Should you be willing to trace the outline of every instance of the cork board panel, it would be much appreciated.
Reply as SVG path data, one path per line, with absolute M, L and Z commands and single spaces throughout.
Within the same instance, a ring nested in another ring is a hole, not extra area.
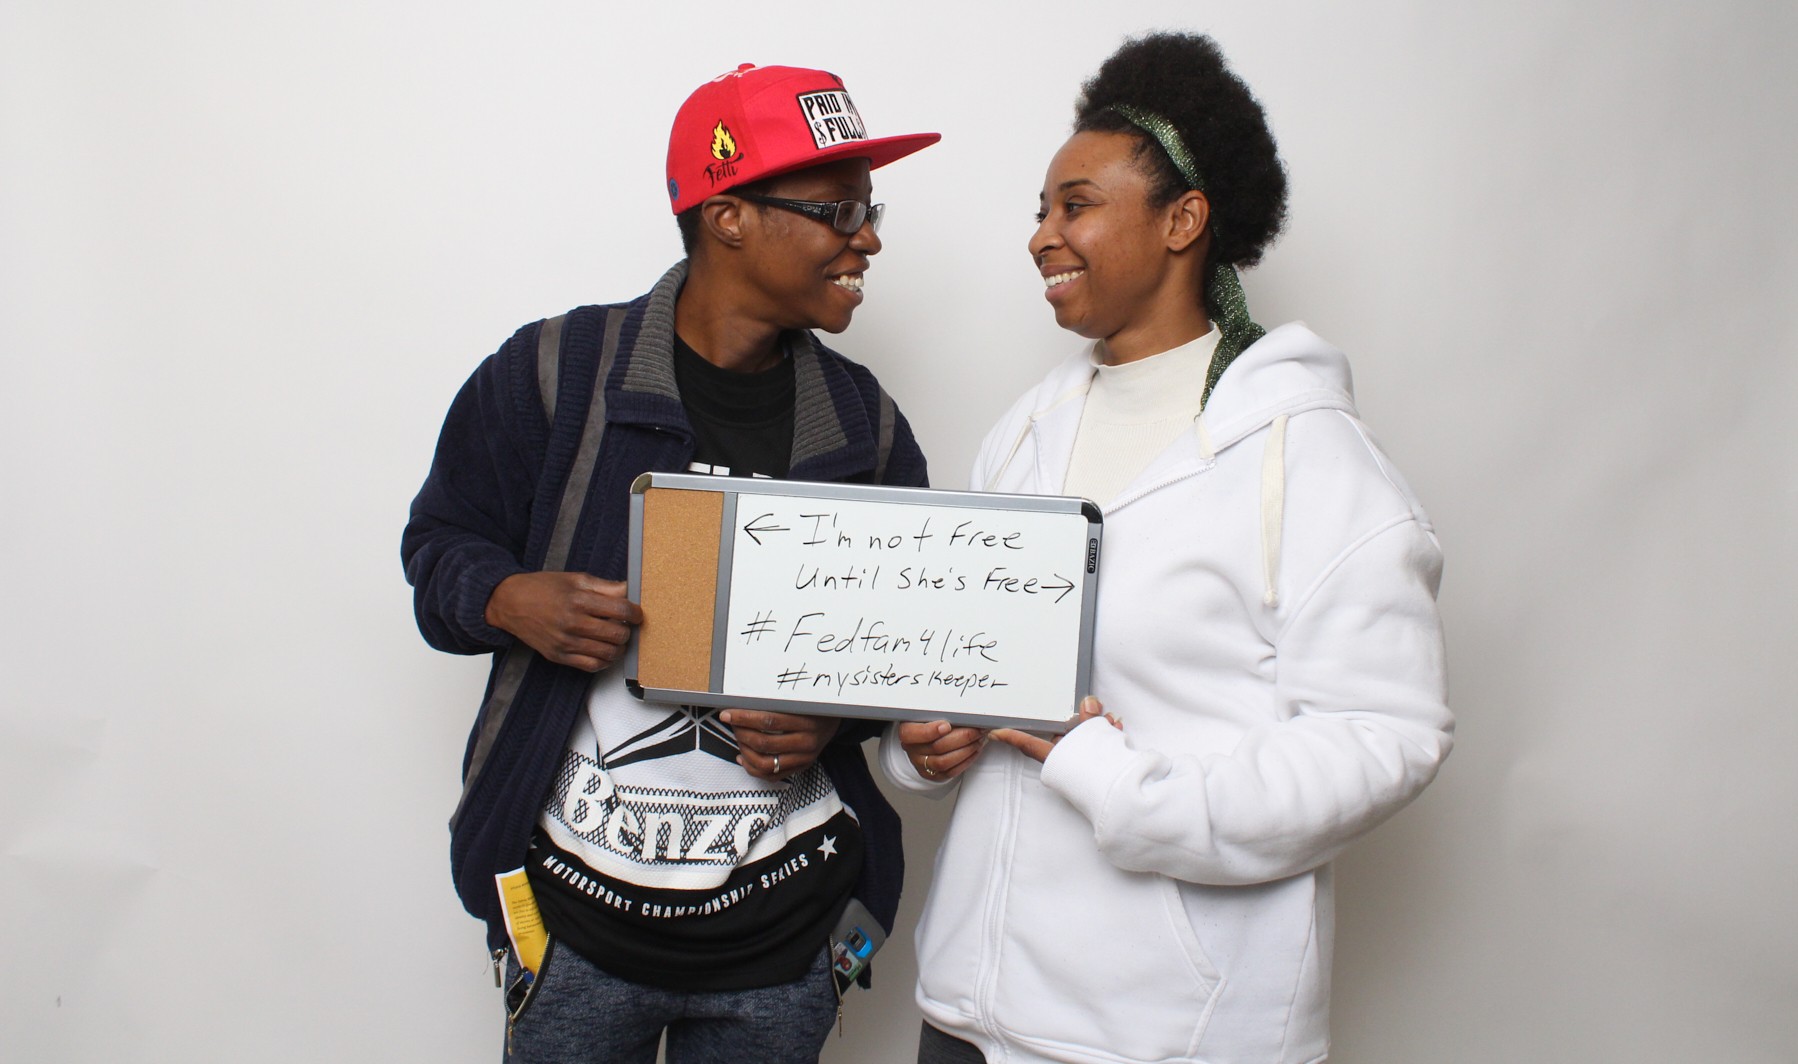
M 645 618 L 638 632 L 638 680 L 644 687 L 677 690 L 704 691 L 710 690 L 716 598 L 724 500 L 724 492 L 651 487 L 643 493 L 643 539 L 640 602 Z

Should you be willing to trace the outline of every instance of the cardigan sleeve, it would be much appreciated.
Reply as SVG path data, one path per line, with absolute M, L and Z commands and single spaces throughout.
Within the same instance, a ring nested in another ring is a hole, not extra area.
M 534 387 L 520 387 L 534 380 L 535 324 L 521 330 L 476 369 L 455 398 L 442 427 L 429 474 L 413 502 L 400 546 L 406 577 L 414 589 L 415 616 L 421 632 L 430 646 L 453 653 L 478 654 L 505 648 L 514 638 L 484 621 L 487 603 L 500 581 L 529 569 L 523 562 L 542 457 L 543 416 Z

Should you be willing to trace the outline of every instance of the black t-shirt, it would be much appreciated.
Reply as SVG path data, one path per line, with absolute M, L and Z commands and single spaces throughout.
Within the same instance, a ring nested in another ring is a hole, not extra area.
M 707 467 L 704 471 L 724 475 L 784 478 L 789 470 L 794 423 L 795 383 L 793 360 L 784 356 L 775 367 L 756 373 L 737 373 L 713 365 L 677 336 L 674 345 L 674 365 L 677 384 L 696 437 L 695 463 Z

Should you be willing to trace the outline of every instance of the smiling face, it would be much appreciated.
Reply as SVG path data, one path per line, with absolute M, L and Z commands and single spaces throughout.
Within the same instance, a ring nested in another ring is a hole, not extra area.
M 745 279 L 758 295 L 766 321 L 780 329 L 820 329 L 834 334 L 845 329 L 862 300 L 863 275 L 882 245 L 872 226 L 866 223 L 854 234 L 838 233 L 830 224 L 781 208 L 746 202 L 744 219 Z M 848 200 L 871 201 L 872 191 L 868 159 L 845 159 L 769 179 L 757 187 L 766 196 L 821 202 Z
M 1105 341 L 1108 360 L 1121 363 L 1166 350 L 1197 337 L 1208 327 L 1197 279 L 1208 241 L 1203 237 L 1209 208 L 1202 194 L 1191 191 L 1165 207 L 1150 203 L 1151 184 L 1136 160 L 1137 138 L 1123 133 L 1081 132 L 1070 138 L 1052 159 L 1046 176 L 1036 230 L 1028 246 L 1047 287 L 1046 295 L 1059 325 L 1086 338 Z

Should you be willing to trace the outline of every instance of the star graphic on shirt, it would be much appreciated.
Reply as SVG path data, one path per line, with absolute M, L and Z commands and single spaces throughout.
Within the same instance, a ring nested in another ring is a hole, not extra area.
M 837 854 L 835 837 L 825 836 L 821 845 L 816 849 L 823 854 L 825 861 Z

